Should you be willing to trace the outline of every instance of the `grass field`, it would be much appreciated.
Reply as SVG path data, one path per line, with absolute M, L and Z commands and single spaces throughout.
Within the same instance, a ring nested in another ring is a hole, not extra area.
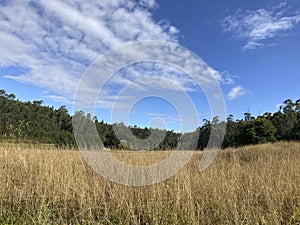
M 300 224 L 300 143 L 284 143 L 268 144 L 225 150 L 220 153 L 209 169 L 203 172 L 197 171 L 201 152 L 195 153 L 190 163 L 176 175 L 165 182 L 145 187 L 132 187 L 120 185 L 104 179 L 90 168 L 81 157 L 79 152 L 70 150 L 38 149 L 32 147 L 1 143 L 0 148 L 0 224 Z M 116 152 L 116 158 L 138 165 L 153 163 L 167 156 L 169 152 Z

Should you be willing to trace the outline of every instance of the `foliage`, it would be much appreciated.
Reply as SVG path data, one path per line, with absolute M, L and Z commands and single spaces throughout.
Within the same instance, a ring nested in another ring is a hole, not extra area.
M 284 101 L 278 112 L 272 113 L 268 112 L 256 118 L 251 116 L 251 113 L 248 112 L 244 114 L 245 118 L 242 120 L 238 120 L 234 121 L 232 115 L 228 116 L 227 123 L 226 132 L 223 144 L 223 147 L 231 147 L 244 145 L 249 144 L 256 144 L 284 140 L 291 141 L 295 141 L 300 140 L 300 99 L 295 102 L 289 99 Z
M 276 131 L 276 127 L 272 124 L 272 122 L 264 118 L 258 118 L 252 121 L 241 123 L 239 131 L 238 140 L 241 145 L 253 144 L 257 144 L 275 141 L 276 140 L 275 135 Z
M 250 112 L 244 113 L 244 119 L 234 121 L 233 115 L 229 115 L 226 122 L 220 120 L 217 116 L 211 121 L 204 119 L 203 125 L 193 132 L 189 133 L 180 133 L 173 131 L 162 130 L 150 128 L 140 128 L 136 126 L 126 126 L 122 123 L 116 124 L 110 124 L 106 123 L 102 120 L 99 122 L 98 118 L 88 113 L 82 112 L 77 112 L 72 116 L 80 119 L 79 120 L 86 128 L 83 134 L 77 134 L 87 136 L 93 138 L 92 131 L 94 126 L 105 147 L 115 149 L 130 149 L 157 150 L 176 149 L 179 143 L 181 144 L 180 148 L 187 149 L 206 149 L 209 139 L 218 140 L 218 137 L 222 137 L 222 128 L 226 127 L 226 132 L 222 146 L 223 148 L 239 146 L 249 144 L 256 144 L 281 140 L 300 140 L 300 99 L 295 102 L 289 99 L 283 102 L 283 104 L 278 112 L 272 113 L 266 113 L 256 118 L 252 116 Z M 72 117 L 68 112 L 65 106 L 55 109 L 53 107 L 43 106 L 43 101 L 23 102 L 16 100 L 15 94 L 7 94 L 5 90 L 0 90 L 0 140 L 12 140 L 20 142 L 43 143 L 54 144 L 58 147 L 72 147 L 76 146 L 75 138 L 73 132 L 72 121 Z M 156 139 L 163 138 L 160 144 L 155 143 L 150 139 L 146 139 L 152 135 Z M 97 140 L 86 140 L 85 146 L 88 148 Z M 115 133 L 115 128 L 121 131 L 122 135 L 117 137 Z M 144 140 L 142 146 L 140 140 Z M 213 143 L 218 146 L 221 143 Z M 197 143 L 193 140 L 198 138 Z M 184 140 L 184 144 L 179 140 Z
M 0 90 L 0 139 L 9 140 L 28 141 L 38 143 L 50 143 L 55 144 L 58 146 L 74 146 L 75 143 L 73 135 L 72 124 L 72 119 L 64 105 L 57 109 L 52 108 L 54 107 L 42 106 L 43 101 L 23 102 L 15 99 L 15 95 L 11 94 L 6 94 L 5 90 Z

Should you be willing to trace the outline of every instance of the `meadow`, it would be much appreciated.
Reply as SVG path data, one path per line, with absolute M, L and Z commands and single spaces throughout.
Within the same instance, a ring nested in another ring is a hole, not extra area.
M 158 184 L 142 187 L 131 187 L 114 183 L 102 177 L 90 168 L 88 164 L 82 159 L 80 152 L 71 149 L 67 150 L 58 150 L 52 147 L 23 145 L 8 143 L 0 143 L 0 224 L 276 224 L 300 224 L 300 143 L 294 142 L 277 142 L 279 143 L 250 146 L 233 149 L 222 150 L 209 168 L 203 172 L 199 172 L 198 167 L 202 152 L 196 152 L 189 163 L 177 174 L 164 182 Z M 130 152 L 122 151 L 113 153 L 117 158 L 135 165 L 147 165 L 168 156 L 169 152 Z

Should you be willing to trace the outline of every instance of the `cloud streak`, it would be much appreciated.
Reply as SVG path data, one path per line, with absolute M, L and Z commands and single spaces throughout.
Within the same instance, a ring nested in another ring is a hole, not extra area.
M 283 34 L 286 34 L 290 31 L 296 28 L 296 27 L 300 22 L 300 13 L 295 13 L 291 15 L 285 15 L 284 7 L 288 4 L 284 2 L 270 9 L 244 10 L 239 10 L 233 15 L 227 16 L 222 22 L 223 31 L 227 32 L 232 34 L 234 38 L 246 41 L 242 49 L 245 50 L 254 50 L 259 48 L 265 45 L 267 41 Z
M 0 23 L 0 67 L 16 66 L 22 68 L 27 68 L 28 72 L 18 76 L 6 75 L 6 77 L 17 81 L 29 83 L 42 87 L 56 94 L 72 99 L 77 85 L 83 73 L 98 55 L 104 53 L 109 49 L 122 45 L 130 41 L 143 40 L 161 40 L 177 42 L 177 35 L 179 31 L 175 27 L 168 25 L 162 26 L 152 19 L 152 11 L 157 5 L 155 1 L 144 1 L 122 0 L 112 1 L 108 0 L 92 1 L 67 0 L 63 1 L 56 0 L 50 1 L 22 1 L 15 0 L 1 2 Z
M 0 68 L 13 66 L 26 69 L 19 75 L 6 74 L 5 77 L 20 82 L 32 84 L 46 90 L 48 94 L 43 96 L 55 101 L 68 104 L 73 101 L 78 84 L 87 68 L 96 60 L 98 56 L 105 53 L 109 50 L 134 41 L 153 40 L 168 41 L 178 43 L 179 30 L 167 22 L 153 20 L 153 12 L 159 6 L 155 0 L 103 0 L 99 1 L 59 0 L 48 1 L 44 0 L 23 0 L 13 0 L 9 1 L 0 1 L 1 10 L 0 15 Z M 118 96 L 117 91 L 138 79 L 146 78 L 150 81 L 146 84 L 137 82 L 134 90 L 149 90 L 149 88 L 164 89 L 171 91 L 177 91 L 181 88 L 188 92 L 200 90 L 189 76 L 183 72 L 170 66 L 157 63 L 143 63 L 127 67 L 118 73 L 112 78 L 104 91 L 103 99 L 99 101 L 98 106 L 106 109 L 114 103 L 112 96 Z M 199 78 L 204 84 L 212 81 L 228 85 L 234 82 L 227 74 L 223 74 L 211 67 L 204 64 L 199 68 L 187 60 L 190 64 L 178 61 L 178 65 L 183 64 L 188 72 L 199 71 Z M 152 77 L 163 77 L 172 81 L 167 83 L 164 79 L 154 84 L 150 82 Z M 125 53 L 130 59 L 130 55 L 144 54 L 139 50 Z M 125 109 L 130 97 L 122 99 L 122 103 Z M 158 54 L 161 52 L 151 52 L 151 54 Z M 91 92 L 97 92 L 96 87 Z
M 227 95 L 227 99 L 229 100 L 233 100 L 237 99 L 237 98 L 242 96 L 246 94 L 246 93 L 245 89 L 241 86 L 235 86 L 237 87 L 233 87 Z

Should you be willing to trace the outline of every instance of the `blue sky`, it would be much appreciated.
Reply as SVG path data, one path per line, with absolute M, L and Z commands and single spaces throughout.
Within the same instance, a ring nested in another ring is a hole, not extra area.
M 225 101 L 227 114 L 233 114 L 236 119 L 243 117 L 243 113 L 249 110 L 255 116 L 268 111 L 275 112 L 279 104 L 288 98 L 295 100 L 299 98 L 300 64 L 300 0 L 262 0 L 246 1 L 220 0 L 204 1 L 192 0 L 186 1 L 156 0 L 102 0 L 96 1 L 60 0 L 46 1 L 0 0 L 0 88 L 16 94 L 19 99 L 25 101 L 42 99 L 46 105 L 56 106 L 66 105 L 71 113 L 77 86 L 88 67 L 100 56 L 110 50 L 134 41 L 151 40 L 170 41 L 181 45 L 198 55 L 208 66 L 209 70 L 221 87 Z M 98 101 L 96 111 L 98 118 L 110 122 L 113 103 L 120 90 L 137 78 L 150 78 L 158 75 L 169 79 L 183 88 L 196 105 L 200 125 L 203 118 L 211 118 L 209 105 L 201 89 L 193 86 L 187 75 L 173 68 L 157 64 L 149 65 L 145 63 L 129 66 L 116 73 L 111 81 L 106 84 L 105 92 Z M 116 109 L 128 114 L 130 125 L 149 126 L 152 119 L 162 119 L 167 129 L 181 130 L 180 116 L 173 105 L 167 101 L 154 97 L 146 98 L 132 106 L 131 111 L 120 106 L 133 104 L 129 101 L 131 96 L 121 96 L 122 101 Z M 155 87 L 176 92 L 170 81 Z M 185 101 L 178 103 L 184 105 Z M 151 84 L 146 87 L 151 89 Z

